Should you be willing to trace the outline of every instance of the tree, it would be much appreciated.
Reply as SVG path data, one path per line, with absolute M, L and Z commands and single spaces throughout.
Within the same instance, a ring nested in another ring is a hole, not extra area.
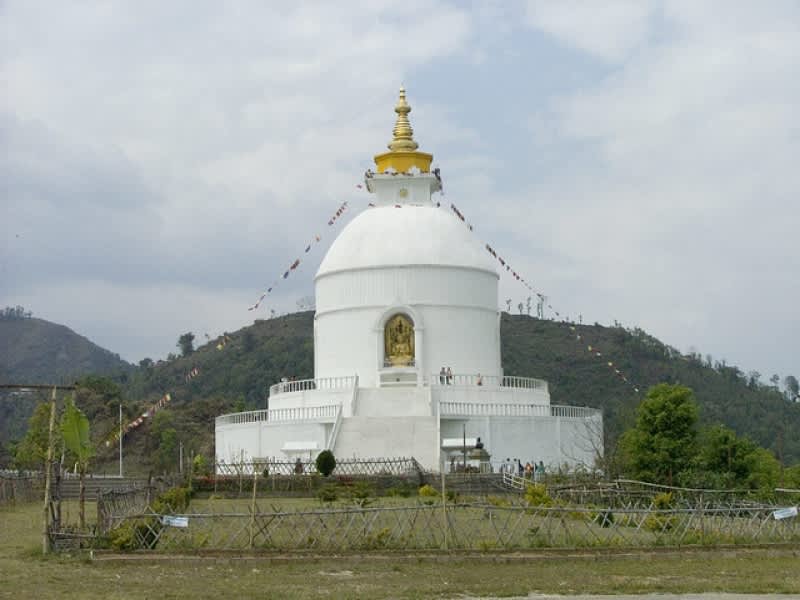
M 792 375 L 787 375 L 784 380 L 785 385 L 788 392 L 790 396 L 789 400 L 798 400 L 798 397 L 800 397 L 800 383 L 796 377 Z
M 626 472 L 635 478 L 656 483 L 673 484 L 678 473 L 688 468 L 695 451 L 696 425 L 698 418 L 698 409 L 692 390 L 687 387 L 678 385 L 660 384 L 650 389 L 645 399 L 638 407 L 635 427 L 624 434 L 620 440 Z
M 772 387 L 776 390 L 778 390 L 778 386 L 780 381 L 780 378 L 778 374 L 774 374 L 770 377 L 770 381 L 772 385 Z
M 45 402 L 37 405 L 28 422 L 28 429 L 24 437 L 16 447 L 14 463 L 18 469 L 46 469 L 45 463 L 47 455 L 49 432 L 50 404 Z M 59 443 L 55 443 L 57 448 Z
M 138 363 L 140 368 L 144 369 L 148 369 L 152 368 L 154 364 L 152 360 L 149 357 L 145 357 Z
M 88 469 L 89 461 L 94 454 L 94 448 L 91 443 L 89 429 L 89 421 L 85 414 L 76 407 L 73 397 L 69 397 L 66 403 L 61 422 L 61 430 L 65 448 L 71 459 L 75 461 L 80 477 L 79 512 L 80 528 L 85 529 L 85 475 Z
M 751 472 L 753 455 L 758 446 L 746 437 L 738 437 L 734 431 L 725 426 L 720 424 L 705 430 L 701 435 L 697 454 L 695 458 L 692 471 L 686 473 L 682 479 L 682 483 L 686 485 L 709 488 L 729 488 L 747 486 Z
M 193 344 L 195 337 L 193 333 L 187 332 L 180 336 L 177 345 L 180 349 L 183 357 L 186 357 L 194 352 L 194 348 Z
M 317 457 L 315 463 L 317 471 L 325 477 L 327 477 L 334 471 L 336 464 L 336 460 L 332 452 L 326 449 L 321 452 Z
M 178 436 L 172 411 L 162 409 L 157 412 L 153 419 L 150 433 L 148 446 L 153 466 L 161 472 L 171 472 L 177 463 L 178 447 Z
M 755 389 L 760 385 L 760 381 L 761 373 L 757 371 L 753 370 L 748 373 L 749 380 L 748 384 L 750 388 Z

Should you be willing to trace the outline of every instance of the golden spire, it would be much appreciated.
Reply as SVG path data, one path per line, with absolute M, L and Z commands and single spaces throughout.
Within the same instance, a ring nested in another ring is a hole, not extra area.
M 397 114 L 397 118 L 393 131 L 393 140 L 388 144 L 388 148 L 393 151 L 405 151 L 409 152 L 417 149 L 418 145 L 413 139 L 413 131 L 407 114 L 411 112 L 411 108 L 407 102 L 405 94 L 405 89 L 401 86 L 399 92 L 399 98 L 394 110 Z
M 393 129 L 393 140 L 387 145 L 390 151 L 374 157 L 378 173 L 383 173 L 389 168 L 401 173 L 407 173 L 416 167 L 420 172 L 430 172 L 430 165 L 432 161 L 433 155 L 417 151 L 419 145 L 413 138 L 413 131 L 408 116 L 412 109 L 406 100 L 405 89 L 401 85 L 399 92 L 399 97 L 394 110 L 397 114 L 395 125 Z

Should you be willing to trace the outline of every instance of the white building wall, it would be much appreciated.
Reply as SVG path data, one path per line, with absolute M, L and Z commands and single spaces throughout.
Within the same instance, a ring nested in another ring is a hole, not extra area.
M 449 366 L 456 373 L 470 374 L 501 375 L 500 346 L 497 303 L 497 275 L 483 270 L 454 267 L 410 266 L 343 271 L 324 275 L 317 278 L 317 311 L 315 319 L 315 377 L 320 378 L 358 374 L 362 385 L 367 387 L 378 386 L 378 370 L 383 364 L 383 320 L 396 312 L 407 312 L 415 322 L 418 342 L 416 355 L 419 372 L 425 376 L 438 372 L 442 366 Z
M 294 421 L 273 423 L 263 422 L 243 423 L 227 425 L 217 425 L 215 429 L 215 449 L 217 462 L 236 463 L 243 459 L 246 461 L 255 458 L 275 458 L 284 459 L 288 458 L 281 450 L 287 442 L 316 442 L 319 450 L 324 450 L 332 423 Z
M 334 455 L 343 458 L 354 458 L 414 457 L 425 469 L 438 470 L 438 438 L 436 417 L 387 417 L 354 417 L 343 420 L 334 450 Z
M 452 419 L 443 419 L 441 424 L 442 438 L 461 438 L 466 425 L 466 437 L 480 437 L 491 457 L 495 471 L 506 458 L 519 459 L 522 463 L 542 461 L 550 470 L 566 463 L 572 468 L 579 466 L 594 469 L 597 451 L 602 452 L 602 421 L 579 418 L 557 417 L 499 417 L 493 416 Z

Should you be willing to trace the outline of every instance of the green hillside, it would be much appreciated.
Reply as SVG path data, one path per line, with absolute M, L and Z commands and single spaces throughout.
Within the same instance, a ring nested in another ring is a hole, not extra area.
M 0 312 L 0 384 L 72 383 L 81 376 L 94 373 L 119 377 L 134 367 L 116 355 L 100 347 L 65 326 L 32 317 L 20 307 L 8 307 Z M 33 411 L 35 403 L 30 394 L 0 390 L 0 446 L 12 439 L 17 439 L 24 434 L 27 421 Z
M 548 379 L 553 403 L 598 407 L 604 410 L 606 430 L 611 440 L 633 424 L 634 411 L 646 388 L 660 382 L 681 383 L 694 389 L 701 411 L 702 424 L 722 423 L 782 456 L 786 464 L 800 462 L 800 403 L 791 403 L 776 389 L 749 380 L 738 368 L 704 361 L 698 356 L 685 356 L 640 330 L 577 324 L 575 333 L 567 325 L 525 316 L 504 314 L 501 323 L 502 355 L 505 374 Z M 214 416 L 224 413 L 266 407 L 269 386 L 284 377 L 309 378 L 313 376 L 313 313 L 305 312 L 257 322 L 229 335 L 230 340 L 220 351 L 216 346 L 219 340 L 210 341 L 187 356 L 154 364 L 146 360 L 122 382 L 125 414 L 134 417 L 168 391 L 172 399 L 167 408 L 125 437 L 126 457 L 144 467 L 153 464 L 172 438 L 183 442 L 186 450 L 213 455 Z M 116 426 L 114 410 L 93 406 L 89 412 L 97 416 L 93 424 L 94 437 L 100 439 Z M 640 395 L 621 381 L 606 364 L 611 361 L 641 387 Z M 587 343 L 603 352 L 602 359 L 586 352 Z M 110 448 L 98 458 L 113 462 L 114 448 Z M 197 375 L 187 381 L 186 374 L 197 368 Z M 575 340 L 576 333 L 582 335 L 583 343 Z
M 800 461 L 800 404 L 789 402 L 779 391 L 760 385 L 750 385 L 742 372 L 731 366 L 706 364 L 697 356 L 688 357 L 639 330 L 582 325 L 575 326 L 585 343 L 578 343 L 568 325 L 521 315 L 504 314 L 501 322 L 502 356 L 505 374 L 548 379 L 553 403 L 598 407 L 604 410 L 607 432 L 612 440 L 633 422 L 633 413 L 646 388 L 660 382 L 681 383 L 694 389 L 701 408 L 702 423 L 723 423 L 779 454 L 789 463 Z M 137 370 L 126 386 L 127 397 L 153 400 L 169 390 L 176 428 L 186 427 L 199 449 L 211 452 L 214 414 L 266 407 L 269 386 L 284 377 L 309 378 L 313 376 L 313 313 L 306 312 L 258 322 L 229 335 L 231 340 L 222 351 L 215 348 L 216 340 L 199 348 L 191 356 Z M 641 386 L 640 395 L 616 376 L 606 363 L 611 361 Z M 602 359 L 587 353 L 584 346 L 589 343 L 603 351 Z M 184 376 L 196 366 L 200 374 L 187 382 Z
M 66 383 L 88 373 L 113 374 L 129 370 L 133 367 L 117 355 L 97 345 L 63 325 L 32 317 L 14 318 L 0 316 L 0 383 Z

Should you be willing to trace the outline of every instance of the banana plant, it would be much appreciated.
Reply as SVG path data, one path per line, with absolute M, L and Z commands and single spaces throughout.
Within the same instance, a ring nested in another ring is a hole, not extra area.
M 79 509 L 80 528 L 85 530 L 85 476 L 88 469 L 90 459 L 94 456 L 95 452 L 90 439 L 89 421 L 85 414 L 74 404 L 74 397 L 69 397 L 66 403 L 61 422 L 61 429 L 65 447 L 76 463 L 80 478 Z

